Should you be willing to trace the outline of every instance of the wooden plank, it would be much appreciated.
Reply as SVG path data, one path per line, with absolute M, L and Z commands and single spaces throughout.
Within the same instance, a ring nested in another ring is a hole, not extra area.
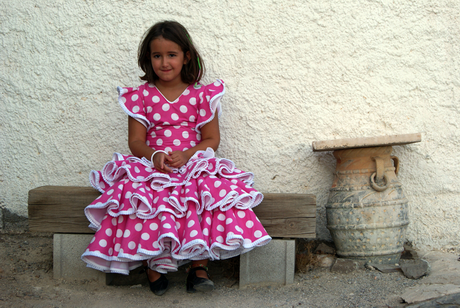
M 403 145 L 413 143 L 421 142 L 421 133 L 410 134 L 392 135 L 373 137 L 351 138 L 331 140 L 319 141 L 315 141 L 312 143 L 313 151 L 330 151 L 344 149 L 356 148 L 371 147 L 390 146 Z
M 283 194 L 265 193 L 263 202 L 258 206 L 253 209 L 256 214 L 268 233 L 273 237 L 308 238 L 316 238 L 316 196 L 307 194 Z
M 44 186 L 29 191 L 29 231 L 34 232 L 73 233 L 95 233 L 87 227 L 89 223 L 84 215 L 84 208 L 100 195 L 98 191 L 90 187 L 56 186 Z M 273 237 L 316 238 L 316 199 L 314 195 L 302 194 L 281 194 L 265 193 L 263 202 L 253 210 L 268 232 Z
M 29 223 L 29 230 L 32 232 L 72 233 L 93 233 L 95 232 L 88 228 L 89 223 L 84 214 L 84 208 L 101 194 L 93 188 L 89 187 L 57 186 L 42 186 L 29 191 L 28 209 Z

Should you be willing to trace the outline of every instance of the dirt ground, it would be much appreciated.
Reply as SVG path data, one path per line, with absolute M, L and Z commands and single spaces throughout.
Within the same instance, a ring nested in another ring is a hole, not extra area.
M 164 296 L 158 297 L 150 292 L 144 276 L 134 277 L 134 281 L 129 285 L 102 285 L 94 281 L 66 281 L 53 279 L 52 260 L 53 256 L 51 235 L 34 236 L 28 233 L 21 234 L 0 234 L 0 303 L 0 307 L 367 307 L 405 307 L 400 298 L 405 288 L 417 285 L 420 281 L 408 279 L 400 272 L 383 274 L 377 271 L 363 269 L 346 274 L 333 273 L 327 268 L 314 267 L 306 268 L 304 273 L 296 273 L 294 284 L 286 286 L 276 286 L 264 285 L 239 289 L 235 260 L 223 261 L 213 266 L 212 277 L 217 289 L 209 293 L 186 294 L 185 289 L 186 274 L 182 268 L 176 273 L 168 274 L 170 288 Z

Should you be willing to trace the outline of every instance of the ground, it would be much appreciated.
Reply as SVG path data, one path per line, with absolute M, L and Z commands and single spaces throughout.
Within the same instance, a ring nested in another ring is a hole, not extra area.
M 333 273 L 327 268 L 313 267 L 303 273 L 296 273 L 294 285 L 280 286 L 261 285 L 239 289 L 233 260 L 215 264 L 212 273 L 216 288 L 213 292 L 202 294 L 186 294 L 185 289 L 185 281 L 186 275 L 182 268 L 176 273 L 168 274 L 171 286 L 164 296 L 158 297 L 150 292 L 144 276 L 133 277 L 138 280 L 129 285 L 102 285 L 94 281 L 66 281 L 53 279 L 52 260 L 53 256 L 51 235 L 34 236 L 29 233 L 0 234 L 0 307 L 144 307 L 148 306 L 165 307 L 316 307 L 405 307 L 400 298 L 404 289 L 419 284 L 419 280 L 412 280 L 405 277 L 399 272 L 385 274 L 370 270 L 358 270 L 347 274 Z M 121 280 L 117 284 L 127 284 Z

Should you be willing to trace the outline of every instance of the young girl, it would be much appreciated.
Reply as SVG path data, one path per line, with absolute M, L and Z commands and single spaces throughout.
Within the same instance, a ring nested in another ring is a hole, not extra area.
M 199 82 L 204 71 L 203 61 L 196 50 L 186 29 L 177 22 L 165 21 L 156 24 L 147 31 L 139 47 L 138 62 L 145 75 L 140 78 L 146 82 L 138 87 L 118 88 L 120 106 L 128 114 L 129 146 L 133 155 L 114 154 L 113 159 L 105 165 L 102 171 L 92 171 L 90 175 L 91 185 L 103 194 L 85 209 L 85 214 L 96 233 L 82 257 L 89 267 L 106 272 L 126 274 L 131 270 L 143 264 L 146 270 L 152 292 L 161 296 L 169 286 L 165 274 L 169 271 L 177 271 L 178 266 L 191 261 L 186 284 L 187 292 L 213 290 L 213 283 L 207 275 L 207 261 L 230 258 L 249 251 L 255 247 L 267 244 L 271 239 L 251 209 L 262 201 L 264 195 L 252 188 L 254 174 L 237 169 L 232 161 L 215 157 L 214 153 L 220 142 L 218 118 L 221 112 L 220 100 L 226 90 L 221 80 L 205 86 Z

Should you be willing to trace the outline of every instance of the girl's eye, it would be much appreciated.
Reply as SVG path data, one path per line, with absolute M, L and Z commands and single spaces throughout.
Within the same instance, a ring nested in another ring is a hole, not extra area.
M 161 56 L 157 55 L 154 55 L 152 57 L 155 59 L 157 59 Z
M 170 54 L 169 57 L 175 57 L 177 55 L 175 54 Z

